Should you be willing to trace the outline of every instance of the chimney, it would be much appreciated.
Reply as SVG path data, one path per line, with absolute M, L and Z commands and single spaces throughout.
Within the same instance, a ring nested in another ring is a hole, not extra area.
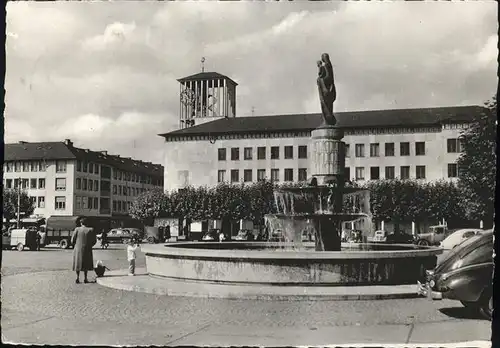
M 64 142 L 66 145 L 71 147 L 73 146 L 73 142 L 69 139 L 65 139 Z

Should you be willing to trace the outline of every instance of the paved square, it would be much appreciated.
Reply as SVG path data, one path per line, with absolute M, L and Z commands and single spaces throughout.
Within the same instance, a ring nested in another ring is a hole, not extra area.
M 2 337 L 4 341 L 43 344 L 165 345 L 315 345 L 361 343 L 447 343 L 490 339 L 491 324 L 463 308 L 459 302 L 447 301 L 432 302 L 422 298 L 369 301 L 261 301 L 212 299 L 162 296 L 109 289 L 96 284 L 74 284 L 74 273 L 70 271 L 72 251 L 49 248 L 39 252 L 5 251 L 2 256 Z M 107 250 L 94 249 L 94 260 L 103 260 L 112 271 L 126 267 L 126 254 L 123 245 L 113 245 Z M 144 256 L 139 254 L 138 267 L 144 267 Z

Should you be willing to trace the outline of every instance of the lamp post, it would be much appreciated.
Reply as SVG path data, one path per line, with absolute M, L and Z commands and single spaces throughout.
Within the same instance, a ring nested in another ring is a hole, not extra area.
M 20 226 L 20 211 L 21 193 L 21 185 L 22 183 L 21 178 L 18 178 L 18 184 L 17 201 L 17 227 L 19 230 Z

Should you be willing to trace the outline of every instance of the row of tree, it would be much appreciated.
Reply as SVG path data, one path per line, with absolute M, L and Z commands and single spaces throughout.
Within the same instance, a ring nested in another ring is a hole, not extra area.
M 187 218 L 193 221 L 209 219 L 245 219 L 257 222 L 261 221 L 265 214 L 276 213 L 274 190 L 281 188 L 269 182 L 265 181 L 247 185 L 233 185 L 222 183 L 213 188 L 201 187 L 189 187 L 185 189 L 166 193 L 158 190 L 140 195 L 133 204 L 130 212 L 133 216 L 149 223 L 156 217 L 180 217 Z M 442 220 L 460 219 L 471 213 L 464 201 L 464 193 L 459 186 L 451 182 L 441 181 L 428 183 L 406 180 L 381 180 L 367 183 L 363 188 L 370 192 L 370 203 L 373 219 L 400 222 L 423 221 L 436 222 Z

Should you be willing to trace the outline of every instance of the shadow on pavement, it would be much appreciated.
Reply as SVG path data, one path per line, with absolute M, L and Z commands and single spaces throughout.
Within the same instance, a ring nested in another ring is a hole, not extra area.
M 120 277 L 125 277 L 128 275 L 126 274 L 120 274 L 106 275 L 106 274 L 103 276 L 98 278 L 105 278 Z
M 445 307 L 447 308 L 443 308 L 439 309 L 440 312 L 447 316 L 459 319 L 471 319 L 476 320 L 480 319 L 483 320 L 484 318 L 480 315 L 479 310 L 471 308 L 463 307 Z

